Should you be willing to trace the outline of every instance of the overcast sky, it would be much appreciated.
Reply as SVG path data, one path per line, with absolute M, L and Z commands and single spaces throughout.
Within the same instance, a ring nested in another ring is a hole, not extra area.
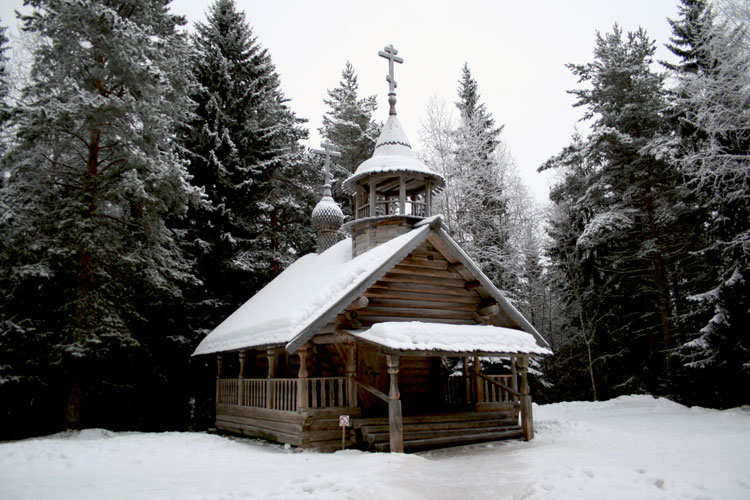
M 361 95 L 377 94 L 379 106 L 375 119 L 383 122 L 387 117 L 387 61 L 376 54 L 387 44 L 393 44 L 405 62 L 396 67 L 399 118 L 414 148 L 419 148 L 418 133 L 428 100 L 432 95 L 454 103 L 462 64 L 467 61 L 478 84 L 482 99 L 499 124 L 505 124 L 503 136 L 518 164 L 520 172 L 537 199 L 546 199 L 548 181 L 535 172 L 538 166 L 565 146 L 582 111 L 571 106 L 575 99 L 565 91 L 578 85 L 564 64 L 591 62 L 596 31 L 608 32 L 616 22 L 626 31 L 643 27 L 658 45 L 657 58 L 672 59 L 663 46 L 671 33 L 666 17 L 677 18 L 677 0 L 539 0 L 535 1 L 475 0 L 452 1 L 434 0 L 369 1 L 345 0 L 236 0 L 262 46 L 268 49 L 281 77 L 283 89 L 297 115 L 309 120 L 310 146 L 317 147 L 320 141 L 317 129 L 321 126 L 326 90 L 337 85 L 346 61 L 353 63 L 359 79 Z M 186 16 L 190 25 L 204 20 L 210 0 L 172 0 L 172 11 Z M 0 0 L 0 17 L 4 26 L 12 23 L 13 10 L 21 7 L 23 0 Z

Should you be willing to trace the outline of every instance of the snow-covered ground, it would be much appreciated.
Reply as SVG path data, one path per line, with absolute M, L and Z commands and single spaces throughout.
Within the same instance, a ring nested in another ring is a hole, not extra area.
M 534 407 L 537 433 L 532 442 L 506 441 L 407 455 L 346 451 L 329 454 L 302 452 L 254 440 L 235 439 L 199 433 L 112 433 L 101 429 L 0 444 L 0 499 L 233 499 L 237 498 L 408 499 L 532 498 L 537 499 L 750 499 L 750 409 L 722 411 L 685 407 L 667 400 L 643 396 L 631 396 L 598 403 L 575 402 Z

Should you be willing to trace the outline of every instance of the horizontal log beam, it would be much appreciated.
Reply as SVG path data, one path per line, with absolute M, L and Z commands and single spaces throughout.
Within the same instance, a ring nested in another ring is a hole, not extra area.
M 365 294 L 371 301 L 383 299 L 416 300 L 444 303 L 466 304 L 472 306 L 476 310 L 481 298 L 475 294 L 466 293 L 461 295 L 445 295 L 437 293 L 424 293 L 398 290 L 378 289 L 371 289 Z
M 369 304 L 369 299 L 365 296 L 363 295 L 354 300 L 346 309 L 349 310 L 356 310 L 361 309 L 365 307 Z
M 463 287 L 442 286 L 440 283 L 420 283 L 398 282 L 392 282 L 385 279 L 381 279 L 372 286 L 369 290 L 380 289 L 404 291 L 409 291 L 417 293 L 429 293 L 445 295 L 455 295 L 467 297 L 479 297 L 469 292 Z
M 473 320 L 474 312 L 459 311 L 455 311 L 443 309 L 431 309 L 411 307 L 379 307 L 371 306 L 358 312 L 358 319 L 361 321 L 369 316 L 378 315 L 385 315 L 397 317 L 444 319 L 458 319 Z
M 425 300 L 414 300 L 390 298 L 378 298 L 370 300 L 370 308 L 377 307 L 414 308 L 472 312 L 476 311 L 476 305 L 471 303 L 441 302 L 437 302 Z
M 391 271 L 380 280 L 386 282 L 403 283 L 426 284 L 449 287 L 463 288 L 467 286 L 467 282 L 462 279 L 454 278 L 444 278 L 410 274 Z M 476 282 L 478 287 L 480 285 Z

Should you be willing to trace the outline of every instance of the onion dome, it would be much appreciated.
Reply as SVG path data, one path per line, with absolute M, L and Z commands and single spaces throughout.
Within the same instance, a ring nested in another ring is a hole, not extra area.
M 336 243 L 338 238 L 337 234 L 344 221 L 344 215 L 341 209 L 331 196 L 330 186 L 328 184 L 327 191 L 312 211 L 312 224 L 317 234 L 317 253 L 321 253 Z
M 342 225 L 344 220 L 344 215 L 340 207 L 334 200 L 332 196 L 331 186 L 332 176 L 329 169 L 330 159 L 341 155 L 333 149 L 333 145 L 327 142 L 321 145 L 323 150 L 312 150 L 317 154 L 325 155 L 324 176 L 325 179 L 323 196 L 314 208 L 312 212 L 312 224 L 317 234 L 317 254 L 322 253 L 329 248 L 337 243 L 338 237 L 338 232 Z

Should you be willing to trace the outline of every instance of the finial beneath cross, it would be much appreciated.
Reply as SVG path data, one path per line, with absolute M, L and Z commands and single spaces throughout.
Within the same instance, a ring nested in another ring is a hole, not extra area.
M 390 108 L 389 115 L 396 115 L 395 105 L 396 103 L 396 96 L 395 89 L 397 86 L 394 76 L 394 62 L 403 63 L 403 58 L 397 56 L 398 50 L 394 48 L 392 44 L 386 46 L 383 51 L 379 51 L 378 55 L 389 60 L 389 73 L 386 78 L 389 84 L 389 100 Z
M 323 149 L 312 149 L 313 153 L 325 156 L 324 171 L 325 182 L 324 185 L 324 196 L 331 196 L 331 184 L 333 180 L 333 176 L 330 171 L 330 157 L 341 157 L 341 153 L 336 150 L 334 145 L 328 141 L 325 141 L 320 144 Z

